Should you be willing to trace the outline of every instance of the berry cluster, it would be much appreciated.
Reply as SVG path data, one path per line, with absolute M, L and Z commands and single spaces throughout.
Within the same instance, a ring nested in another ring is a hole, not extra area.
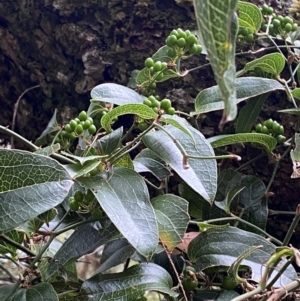
M 156 88 L 156 81 L 161 81 L 163 78 L 163 71 L 167 69 L 168 65 L 166 62 L 156 61 L 155 63 L 154 60 L 152 58 L 148 57 L 145 61 L 145 66 L 149 71 L 150 74 L 153 79 L 152 83 L 149 86 L 150 90 L 155 90 Z
M 199 54 L 202 52 L 202 47 L 199 43 L 198 45 L 198 41 L 197 37 L 188 30 L 184 31 L 180 28 L 172 30 L 170 34 L 167 38 L 166 40 L 166 44 L 169 48 L 167 53 L 170 58 L 175 59 L 178 57 L 189 56 Z
M 269 34 L 273 36 L 275 36 L 278 34 L 282 36 L 282 37 L 286 37 L 290 32 L 294 32 L 298 29 L 298 25 L 295 23 L 291 17 L 287 16 L 284 17 L 280 15 L 276 15 L 273 10 L 273 8 L 268 6 L 269 5 L 264 4 L 261 8 L 262 14 L 266 16 L 272 16 L 272 21 L 270 25 L 269 26 Z M 262 31 L 266 32 L 267 28 L 268 19 L 266 18 L 263 22 L 261 28 Z
M 79 190 L 77 190 L 72 197 L 69 198 L 69 206 L 72 211 L 79 211 L 79 209 L 82 213 L 91 212 L 92 216 L 97 217 L 101 217 L 102 215 L 102 211 L 94 195 L 91 190 L 87 190 L 86 194 Z
M 173 107 L 171 102 L 170 99 L 164 99 L 160 101 L 159 101 L 158 97 L 152 95 L 150 96 L 144 100 L 143 104 L 144 104 L 153 109 L 154 112 L 158 113 L 159 110 L 163 110 L 165 114 L 174 115 L 175 113 L 175 108 Z
M 239 27 L 239 30 L 238 35 L 240 39 L 245 41 L 249 43 L 253 42 L 254 40 L 254 35 L 250 30 L 248 27 Z
M 84 130 L 88 130 L 89 134 L 93 135 L 94 134 L 95 134 L 97 130 L 95 125 L 93 123 L 93 119 L 92 117 L 88 117 L 86 112 L 84 111 L 82 111 L 77 118 L 70 120 L 70 121 L 65 127 L 65 132 L 69 134 L 73 135 L 73 137 L 80 136 L 83 132 Z
M 277 141 L 280 144 L 284 143 L 287 137 L 283 136 L 284 132 L 284 127 L 281 125 L 276 121 L 274 121 L 270 118 L 271 119 L 266 120 L 261 124 L 262 123 L 258 123 L 255 127 L 255 131 L 254 129 L 253 132 L 265 134 L 273 136 Z

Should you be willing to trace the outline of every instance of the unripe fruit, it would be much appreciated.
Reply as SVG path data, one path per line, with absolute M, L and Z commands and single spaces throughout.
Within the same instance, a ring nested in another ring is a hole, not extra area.
M 145 61 L 145 67 L 147 68 L 151 68 L 154 64 L 154 62 L 152 58 L 148 57 Z
M 158 61 L 154 63 L 153 68 L 155 72 L 161 71 L 162 67 L 162 65 L 161 61 Z
M 89 134 L 93 135 L 94 134 L 97 132 L 96 126 L 95 125 L 91 125 L 88 129 Z
M 171 107 L 170 108 L 166 110 L 166 113 L 170 115 L 174 115 L 175 113 L 175 108 Z
M 277 142 L 280 144 L 284 143 L 286 139 L 286 137 L 282 135 L 280 135 L 276 137 Z
M 171 99 L 163 99 L 160 103 L 160 108 L 164 110 L 169 110 L 167 109 L 171 108 L 172 104 L 170 100 Z
M 69 123 L 70 126 L 72 130 L 75 130 L 76 127 L 78 123 L 77 124 L 76 120 L 72 119 Z
M 78 190 L 76 191 L 75 192 L 73 198 L 74 196 L 74 198 L 77 202 L 81 202 L 82 201 L 84 197 L 83 193 L 79 190 Z
M 75 197 L 70 197 L 69 200 L 69 206 L 72 211 L 78 211 L 79 209 L 79 203 L 73 198 Z
M 169 35 L 166 40 L 166 45 L 170 47 L 172 47 L 176 45 L 177 43 L 177 37 L 174 35 Z
M 138 124 L 138 127 L 142 132 L 148 129 L 149 125 L 145 122 L 142 122 Z
M 274 122 L 271 118 L 269 119 L 264 121 L 263 124 L 264 125 L 269 129 L 272 129 L 273 127 Z
M 71 124 L 67 124 L 65 127 L 65 131 L 70 134 L 71 132 L 72 134 L 73 130 L 70 125 Z
M 253 42 L 254 38 L 254 37 L 253 33 L 249 33 L 246 37 L 245 35 L 245 41 L 249 43 L 252 42 Z
M 86 130 L 92 125 L 91 121 L 87 119 L 88 120 L 84 121 L 83 125 L 83 129 Z
M 173 48 L 169 48 L 167 51 L 167 55 L 171 58 L 175 58 L 177 54 L 175 50 Z
M 269 130 L 264 124 L 261 129 L 261 133 L 264 134 L 269 134 Z
M 95 197 L 92 191 L 89 189 L 86 194 L 85 197 L 85 198 L 87 201 L 88 202 L 92 202 L 95 198 Z
M 83 126 L 81 124 L 77 124 L 76 128 L 75 128 L 74 132 L 78 135 L 82 134 L 83 130 Z
M 237 285 L 237 282 L 233 278 L 229 276 L 225 276 L 223 279 L 222 283 L 222 287 L 225 289 L 229 290 L 233 290 Z
M 186 292 L 190 292 L 194 290 L 198 285 L 198 281 L 196 280 L 191 279 L 193 278 L 188 277 L 184 277 L 182 281 L 182 285 L 184 289 Z
M 190 45 L 197 44 L 198 42 L 197 38 L 195 37 L 197 36 L 191 35 L 187 37 L 186 42 Z
M 284 28 L 287 33 L 291 32 L 292 30 L 293 25 L 289 23 L 285 24 L 285 27 Z
M 192 46 L 189 51 L 190 51 L 191 54 L 196 54 L 194 55 L 199 54 L 202 52 L 202 46 L 199 44 L 196 44 L 192 45 Z
M 179 38 L 177 41 L 177 46 L 181 48 L 184 48 L 186 44 L 186 40 L 183 38 Z
M 81 121 L 85 121 L 87 118 L 87 113 L 85 111 L 81 111 L 79 115 L 80 122 Z
M 145 99 L 143 102 L 143 104 L 148 106 L 149 107 L 153 106 L 152 105 L 152 103 L 149 99 Z
M 255 129 L 257 133 L 261 133 L 262 126 L 263 125 L 259 123 L 259 124 L 256 125 Z

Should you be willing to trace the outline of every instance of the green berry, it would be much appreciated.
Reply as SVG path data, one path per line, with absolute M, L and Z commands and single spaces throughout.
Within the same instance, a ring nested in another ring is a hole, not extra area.
M 67 124 L 65 127 L 65 131 L 70 134 L 71 132 L 72 134 L 73 130 L 70 125 L 71 124 Z
M 78 123 L 77 124 L 76 120 L 72 119 L 69 123 L 70 126 L 72 130 L 75 130 L 76 127 Z
M 92 217 L 95 218 L 101 218 L 103 216 L 103 212 L 102 212 L 101 208 L 95 208 L 91 213 Z
M 281 144 L 285 142 L 286 138 L 285 136 L 281 135 L 280 135 L 276 137 L 276 139 L 279 145 L 280 144 Z
M 75 199 L 74 197 L 70 197 L 69 200 L 69 206 L 72 211 L 78 211 L 79 209 L 79 204 Z
M 229 276 L 225 276 L 223 279 L 222 283 L 222 287 L 227 290 L 233 290 L 237 285 L 237 283 L 234 278 L 233 278 Z
M 152 58 L 148 57 L 145 61 L 145 67 L 147 68 L 151 68 L 154 64 L 154 62 Z
M 160 103 L 160 108 L 164 110 L 169 110 L 167 109 L 171 108 L 172 104 L 170 100 L 171 99 L 163 99 Z
M 78 203 L 82 202 L 83 198 L 84 198 L 84 194 L 79 190 L 77 190 L 76 192 L 75 190 L 74 196 L 73 196 L 77 203 L 78 201 Z
M 274 27 L 274 28 L 278 28 L 281 27 L 281 23 L 280 20 L 276 19 L 273 19 L 272 23 Z
M 74 132 L 78 135 L 82 134 L 83 130 L 83 126 L 81 124 L 77 124 L 76 128 L 75 128 Z
M 199 44 L 196 44 L 192 45 L 192 46 L 189 51 L 190 51 L 190 53 L 194 55 L 201 54 L 202 50 L 202 46 Z
M 175 58 L 177 54 L 175 50 L 173 48 L 169 48 L 167 51 L 167 55 L 171 58 Z
M 241 27 L 239 31 L 241 35 L 245 37 L 246 36 L 250 33 L 248 28 L 246 27 Z
M 184 270 L 183 272 L 184 276 L 192 277 L 190 276 L 197 273 L 196 272 L 196 271 L 194 267 L 193 266 L 189 266 L 187 265 Z
M 261 129 L 261 133 L 264 134 L 269 134 L 269 130 L 264 124 Z
M 92 191 L 89 189 L 86 194 L 85 197 L 86 201 L 88 202 L 92 202 L 95 198 L 95 197 Z
M 91 124 L 95 123 L 93 122 L 93 118 L 92 117 L 88 117 L 87 120 L 90 121 Z M 106 113 L 106 112 L 105 111 L 105 113 Z
M 198 41 L 195 35 L 191 35 L 187 37 L 186 40 L 187 44 L 191 45 L 199 43 L 198 42 Z
M 193 279 L 194 278 L 188 277 L 184 277 L 182 281 L 182 285 L 183 287 L 186 292 L 190 292 L 194 290 L 198 285 L 198 281 Z
M 80 121 L 85 121 L 87 119 L 87 115 L 86 111 L 81 111 L 78 117 L 79 117 Z
M 155 73 L 154 67 L 153 66 L 148 69 L 150 73 L 150 74 L 152 77 Z
M 173 35 L 169 35 L 166 40 L 166 45 L 170 47 L 172 47 L 176 45 L 177 43 L 177 36 Z
M 275 135 L 278 134 L 279 134 L 280 128 L 280 124 L 279 123 L 275 121 L 272 126 L 272 131 Z
M 292 30 L 293 32 L 298 30 L 298 24 L 296 23 L 294 23 L 292 27 Z
M 285 24 L 289 24 L 293 25 L 294 23 L 292 18 L 288 16 L 285 16 L 283 20 L 284 25 Z
M 265 126 L 269 129 L 272 129 L 273 127 L 274 122 L 271 118 L 269 119 L 264 121 L 263 124 Z
M 91 125 L 88 129 L 89 134 L 93 135 L 94 134 L 97 132 L 96 126 L 95 125 Z
M 261 133 L 262 125 L 261 123 L 258 123 L 255 128 L 255 129 L 257 133 Z
M 83 125 L 83 129 L 86 130 L 92 125 L 91 121 L 87 119 L 88 120 L 84 121 Z
M 283 135 L 284 133 L 284 128 L 281 124 L 277 132 L 278 135 Z
M 78 124 L 82 121 L 78 118 L 76 118 L 74 119 L 77 124 Z
M 152 109 L 157 115 L 158 111 L 158 107 L 153 107 Z
M 178 31 L 175 29 L 173 29 L 170 34 L 171 35 L 175 35 L 178 39 L 179 36 Z
M 186 39 L 187 35 L 185 31 L 184 31 L 180 28 L 177 29 L 178 35 L 178 37 L 181 38 Z
M 289 23 L 287 23 L 286 25 L 285 23 L 284 31 L 285 29 L 286 33 L 288 33 L 292 31 L 293 25 Z
M 144 99 L 143 104 L 149 106 L 147 107 L 151 107 L 152 106 L 152 102 L 148 99 Z
M 146 130 L 146 128 L 147 130 L 149 126 L 146 122 L 142 122 L 138 124 L 138 127 L 142 132 Z
M 153 68 L 155 72 L 158 72 L 162 70 L 162 65 L 161 61 L 158 61 L 154 63 Z
M 177 41 L 177 46 L 181 48 L 184 48 L 186 44 L 186 40 L 183 38 L 179 38 Z
M 249 33 L 246 37 L 245 35 L 245 41 L 249 43 L 253 42 L 254 40 L 254 34 L 253 33 Z
M 281 15 L 279 15 L 275 18 L 278 19 L 283 25 L 284 21 L 284 17 Z
M 166 113 L 170 115 L 174 115 L 175 113 L 175 108 L 171 107 L 167 109 L 166 112 Z
M 161 81 L 164 77 L 163 73 L 161 72 L 159 73 L 155 76 L 155 80 L 157 81 Z M 156 83 L 154 88 L 155 90 L 156 88 Z

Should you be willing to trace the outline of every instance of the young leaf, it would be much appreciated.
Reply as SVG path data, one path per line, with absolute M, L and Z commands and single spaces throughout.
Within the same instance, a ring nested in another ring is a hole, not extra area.
M 147 258 L 151 258 L 158 244 L 158 228 L 155 213 L 150 201 L 148 190 L 145 182 L 143 178 L 133 170 L 125 168 L 114 168 L 111 175 L 107 178 L 105 173 L 103 176 L 96 176 L 89 178 L 84 178 L 77 179 L 94 192 L 94 194 L 100 205 L 110 219 L 122 234 L 137 251 Z
M 189 158 L 188 161 L 189 168 L 185 168 L 183 164 L 183 156 L 182 154 L 174 142 L 165 132 L 160 130 L 147 133 L 142 139 L 146 146 L 173 168 L 181 178 L 207 201 L 212 203 L 215 197 L 217 180 L 217 173 L 216 160 L 212 159 L 195 159 Z M 201 133 L 190 126 L 189 129 L 194 137 L 195 145 L 189 136 L 171 125 L 168 125 L 164 128 L 177 139 L 183 146 L 187 154 L 195 156 L 214 156 L 214 152 L 210 145 Z
M 254 4 L 242 1 L 238 1 L 238 7 L 237 5 L 238 13 L 238 19 L 239 27 L 245 27 L 249 29 L 253 33 L 255 33 L 260 29 L 262 21 L 262 14 L 259 8 L 255 5 Z
M 134 114 L 138 116 L 143 119 L 154 119 L 158 116 L 157 115 L 151 108 L 146 105 L 142 104 L 126 104 L 115 108 L 102 117 L 101 122 L 102 127 L 108 132 L 108 133 L 112 131 L 110 124 L 112 120 L 118 117 L 119 116 L 129 114 Z
M 292 90 L 291 93 L 293 96 L 295 98 L 299 100 L 300 100 L 300 88 L 296 88 Z
M 300 108 L 293 108 L 289 109 L 280 110 L 277 112 L 283 113 L 295 115 L 300 115 Z
M 237 73 L 237 76 L 241 76 L 243 74 L 256 68 L 261 68 L 262 72 L 269 73 L 273 75 L 276 77 L 281 73 L 285 65 L 285 60 L 282 54 L 278 53 L 272 53 L 251 61 L 246 64 L 244 68 Z
M 5 232 L 14 228 L 61 203 L 67 195 L 73 184 L 72 179 L 61 164 L 49 157 L 25 151 L 15 150 L 0 149 L 0 185 L 0 232 Z
M 195 267 L 198 272 L 209 267 L 216 266 L 229 267 L 233 264 L 234 260 L 240 256 L 245 251 L 254 246 L 261 245 L 264 247 L 251 255 L 241 263 L 250 267 L 252 271 L 251 275 L 251 279 L 258 282 L 261 280 L 261 276 L 264 271 L 265 267 L 264 265 L 275 250 L 275 246 L 263 237 L 256 234 L 244 231 L 230 226 L 228 229 L 224 230 L 211 229 L 198 235 L 189 245 L 188 250 L 188 255 L 191 261 L 195 263 Z M 289 284 L 296 276 L 296 272 L 292 266 L 289 266 L 281 275 L 280 279 L 274 285 L 280 287 Z M 276 268 L 277 271 L 286 261 L 286 259 L 282 259 L 281 263 Z M 276 275 L 273 272 L 271 279 Z
M 168 272 L 159 266 L 153 263 L 140 263 L 142 264 L 135 265 L 124 271 L 125 272 L 104 275 L 102 274 L 97 274 L 84 282 L 81 289 L 79 297 L 79 301 L 111 300 L 135 301 L 144 295 L 146 291 L 156 291 L 168 295 L 173 298 L 175 298 L 179 295 L 170 289 L 173 287 L 172 279 Z
M 189 222 L 188 207 L 188 202 L 182 198 L 175 195 L 169 194 L 165 194 L 150 200 L 154 208 L 157 218 L 159 232 L 159 236 L 162 243 L 166 246 L 169 251 L 172 251 L 182 240 Z
M 285 90 L 284 86 L 277 81 L 276 80 L 258 77 L 243 77 L 241 78 L 237 78 L 236 82 L 237 94 L 237 103 L 244 101 L 252 97 L 276 90 Z M 195 100 L 195 111 L 194 115 L 224 109 L 224 104 L 222 100 L 222 96 L 217 85 L 212 87 L 207 89 L 202 90 L 197 96 Z
M 254 98 L 249 99 L 246 105 L 241 109 L 237 120 L 236 133 L 250 133 L 254 123 L 258 116 L 262 108 L 264 102 L 267 97 L 268 97 L 269 93 L 266 93 L 261 95 L 253 97 Z
M 141 95 L 129 88 L 124 86 L 112 83 L 105 83 L 97 86 L 92 89 L 91 94 L 92 100 L 93 102 L 98 101 L 116 104 L 117 105 L 131 104 L 136 103 L 142 104 L 145 97 Z
M 109 155 L 119 147 L 120 147 L 121 143 L 121 139 L 123 134 L 123 127 L 121 127 L 106 135 L 97 140 L 96 145 L 98 151 L 103 155 Z
M 224 104 L 223 116 L 220 125 L 221 129 L 226 122 L 235 119 L 237 114 L 236 97 L 236 81 L 235 60 L 236 38 L 238 29 L 238 25 L 236 11 L 238 0 L 214 0 L 194 0 L 196 18 L 201 37 L 208 54 L 208 57 L 221 93 Z
M 51 134 L 57 133 L 60 129 L 60 126 L 58 125 L 56 117 L 57 113 L 57 109 L 56 108 L 46 128 L 38 138 L 36 139 L 35 144 L 38 146 L 45 145 L 43 144 L 47 144 L 51 141 L 50 140 L 48 136 Z
M 215 148 L 224 146 L 238 143 L 253 142 L 261 144 L 266 147 L 269 152 L 271 152 L 275 147 L 277 143 L 277 140 L 273 137 L 269 135 L 257 133 L 244 133 L 240 134 L 222 135 L 212 137 L 207 139 L 211 144 L 212 147 Z

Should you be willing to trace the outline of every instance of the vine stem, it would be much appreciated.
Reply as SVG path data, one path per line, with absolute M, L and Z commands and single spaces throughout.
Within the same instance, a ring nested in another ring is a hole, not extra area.
M 239 217 L 235 216 L 230 216 L 232 217 L 226 217 L 213 219 L 206 221 L 205 222 L 210 224 L 218 222 L 227 221 L 238 221 L 247 225 L 253 228 L 259 232 L 270 238 L 272 241 L 281 246 L 282 246 L 282 242 L 277 239 L 255 225 L 252 224 L 244 220 Z M 191 221 L 188 223 L 192 224 L 197 225 L 198 222 L 196 221 Z
M 35 256 L 36 254 L 22 245 L 16 242 L 5 235 L 4 234 L 0 234 L 0 238 L 7 243 L 12 246 L 13 246 L 22 251 L 28 255 L 31 256 Z
M 185 301 L 189 301 L 186 295 L 186 293 L 184 289 L 179 275 L 173 262 L 172 257 L 171 259 L 170 253 L 166 248 L 164 244 L 163 244 L 161 240 L 160 239 L 161 244 L 165 251 L 169 261 L 175 274 L 178 281 L 180 287 L 182 291 L 183 295 Z
M 25 90 L 19 97 L 16 102 L 14 106 L 14 109 L 12 123 L 12 131 L 14 131 L 15 130 L 16 118 L 17 113 L 18 109 L 18 108 L 20 101 L 25 94 L 30 91 L 39 87 L 40 87 L 40 85 L 36 85 L 36 86 L 31 87 Z M 11 147 L 14 148 L 14 136 L 11 136 Z

